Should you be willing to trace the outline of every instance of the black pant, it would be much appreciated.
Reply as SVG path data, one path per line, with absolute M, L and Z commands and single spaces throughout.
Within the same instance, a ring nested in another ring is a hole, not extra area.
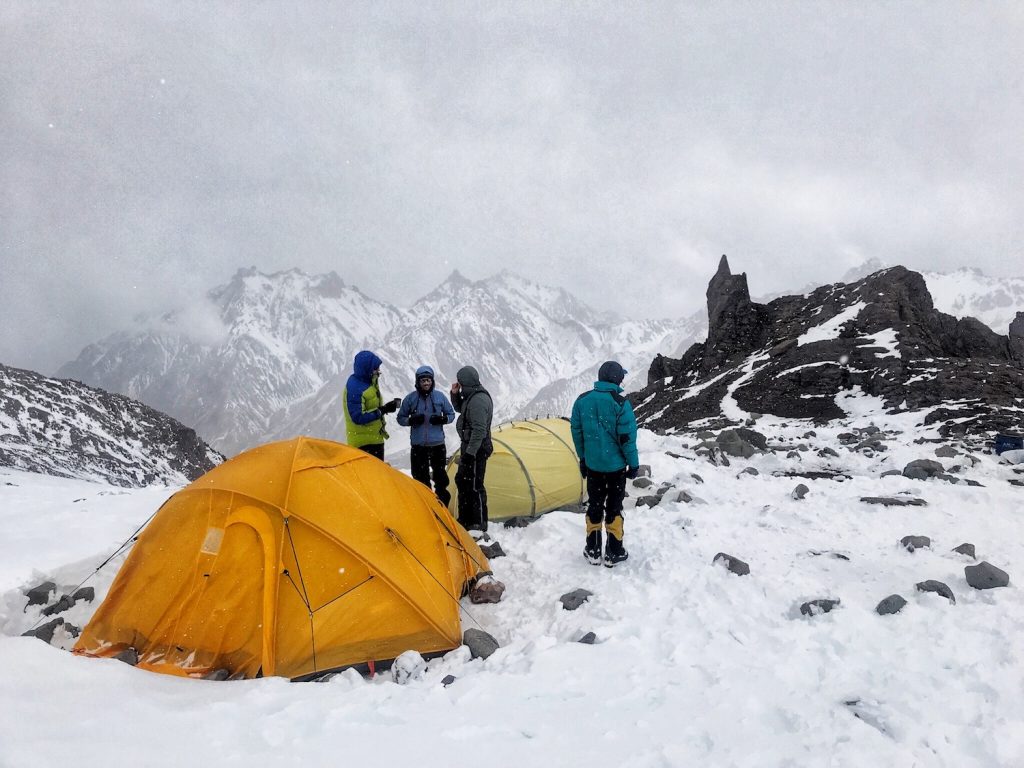
M 412 445 L 411 450 L 411 469 L 412 477 L 431 489 L 431 475 L 433 479 L 433 486 L 435 494 L 441 503 L 447 507 L 452 497 L 448 490 L 449 480 L 446 469 L 446 448 L 444 444 L 430 446 Z
M 588 531 L 593 528 L 600 532 L 602 521 L 609 536 L 607 546 L 614 552 L 621 551 L 623 534 L 622 511 L 625 494 L 626 470 L 608 473 L 588 470 L 587 477 L 587 487 L 589 502 L 587 511 Z
M 486 465 L 488 457 L 483 450 L 480 450 L 471 470 L 461 463 L 456 474 L 455 480 L 458 491 L 458 522 L 467 530 L 476 529 L 487 532 L 488 524 L 487 494 L 484 484 Z
M 372 444 L 360 446 L 359 449 L 382 460 L 384 459 L 384 443 Z

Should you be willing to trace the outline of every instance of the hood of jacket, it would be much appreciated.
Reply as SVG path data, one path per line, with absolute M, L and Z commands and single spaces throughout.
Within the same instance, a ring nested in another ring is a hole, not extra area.
M 471 366 L 465 366 L 457 372 L 456 379 L 462 388 L 468 388 L 473 389 L 481 387 L 479 375 L 476 369 Z
M 371 382 L 373 372 L 381 366 L 382 360 L 377 355 L 372 352 L 367 350 L 363 350 L 356 354 L 354 359 L 353 368 L 354 375 L 358 378 L 366 382 Z
M 413 385 L 416 391 L 425 394 L 434 390 L 435 386 L 433 382 L 435 377 L 433 368 L 428 365 L 422 365 L 416 369 Z M 429 376 L 432 381 L 430 388 L 426 391 L 421 390 L 419 386 L 419 380 L 421 376 Z

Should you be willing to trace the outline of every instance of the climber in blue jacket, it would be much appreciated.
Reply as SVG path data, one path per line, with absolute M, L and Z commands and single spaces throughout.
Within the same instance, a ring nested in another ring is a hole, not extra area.
M 452 499 L 448 489 L 449 481 L 446 470 L 446 449 L 444 425 L 454 420 L 455 412 L 451 403 L 444 393 L 436 391 L 433 368 L 424 364 L 415 371 L 415 389 L 405 397 L 397 413 L 397 420 L 400 425 L 410 427 L 411 455 L 411 469 L 413 478 L 430 488 L 432 477 L 435 495 L 446 507 Z

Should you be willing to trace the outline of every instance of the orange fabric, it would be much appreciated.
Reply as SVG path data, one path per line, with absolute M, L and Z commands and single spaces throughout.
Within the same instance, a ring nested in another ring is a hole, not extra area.
M 216 669 L 227 669 L 233 677 L 254 677 L 257 673 L 295 677 L 346 665 L 393 658 L 410 649 L 424 653 L 451 649 L 461 644 L 460 598 L 468 582 L 490 567 L 478 546 L 424 486 L 360 450 L 328 441 L 304 437 L 258 447 L 220 465 L 169 499 L 139 537 L 105 599 L 75 645 L 75 653 L 110 657 L 131 646 L 140 654 L 139 667 L 172 674 L 200 676 Z

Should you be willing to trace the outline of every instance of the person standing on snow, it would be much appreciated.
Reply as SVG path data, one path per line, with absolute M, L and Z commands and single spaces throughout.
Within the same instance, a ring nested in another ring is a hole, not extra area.
M 486 462 L 494 450 L 490 435 L 493 413 L 493 402 L 491 396 L 481 384 L 477 370 L 471 366 L 465 366 L 457 372 L 457 381 L 451 387 L 451 399 L 455 410 L 460 414 L 456 426 L 460 439 L 460 459 L 455 481 L 458 492 L 458 522 L 469 531 L 486 532 L 488 527 L 487 495 L 484 485 Z
M 400 402 L 399 398 L 384 403 L 379 387 L 379 377 L 382 360 L 371 351 L 363 350 L 355 355 L 352 374 L 348 378 L 343 395 L 345 406 L 347 444 L 361 449 L 380 459 L 384 460 L 384 442 L 388 437 L 385 427 L 384 414 L 396 412 Z
M 631 404 L 622 394 L 621 384 L 627 371 L 616 361 L 607 361 L 601 365 L 593 389 L 580 395 L 573 405 L 570 423 L 573 440 L 580 463 L 581 474 L 586 478 L 589 498 L 584 555 L 589 562 L 596 565 L 602 563 L 602 522 L 607 535 L 603 556 L 604 565 L 611 567 L 629 557 L 623 543 L 624 523 L 622 512 L 626 479 L 636 478 L 639 462 L 637 448 L 637 425 Z
M 397 420 L 400 425 L 410 427 L 411 455 L 411 476 L 431 489 L 431 475 L 435 494 L 446 507 L 451 500 L 446 464 L 447 455 L 443 425 L 451 422 L 456 416 L 452 405 L 444 394 L 435 390 L 434 370 L 429 366 L 423 365 L 415 371 L 415 389 L 404 398 L 397 414 Z

